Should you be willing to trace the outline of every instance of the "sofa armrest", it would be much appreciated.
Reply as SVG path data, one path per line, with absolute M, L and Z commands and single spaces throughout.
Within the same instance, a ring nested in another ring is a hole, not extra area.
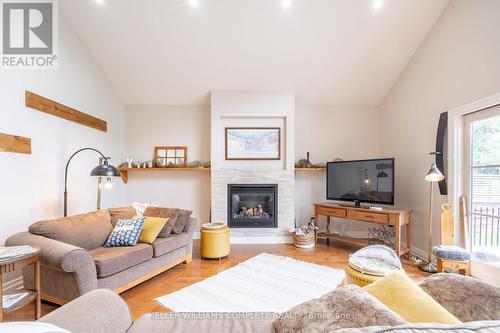
M 98 333 L 102 332 L 117 333 L 125 333 L 130 327 L 133 321 L 128 306 L 123 299 L 112 291 L 105 289 L 97 289 L 86 294 L 57 309 L 38 320 L 40 321 L 50 323 L 68 330 L 73 333 Z
M 276 333 L 272 322 L 277 318 L 278 314 L 267 312 L 258 312 L 252 313 L 248 312 L 243 314 L 218 312 L 208 313 L 183 312 L 173 313 L 153 312 L 145 314 L 138 319 L 132 326 L 127 333 L 163 333 L 186 332 L 213 333 L 231 333 L 235 332 L 242 333 Z
M 28 232 L 22 232 L 10 236 L 6 241 L 6 246 L 23 245 L 29 245 L 41 248 L 41 265 L 52 269 L 70 273 L 75 273 L 78 286 L 81 294 L 97 288 L 97 277 L 96 268 L 93 260 L 88 251 L 82 248 L 41 236 L 35 235 Z
M 184 231 L 185 232 L 189 235 L 192 240 L 194 233 L 196 230 L 198 226 L 198 222 L 197 219 L 193 218 L 190 218 L 189 222 Z
M 447 273 L 439 273 L 429 277 L 419 284 L 422 289 L 456 317 L 460 320 L 464 322 L 487 320 L 500 320 L 500 288 L 493 285 L 476 279 L 471 277 Z

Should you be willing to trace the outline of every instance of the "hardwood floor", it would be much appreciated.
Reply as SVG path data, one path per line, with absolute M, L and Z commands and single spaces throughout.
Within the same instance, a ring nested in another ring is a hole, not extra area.
M 320 243 L 314 249 L 299 249 L 290 244 L 265 244 L 231 245 L 231 255 L 220 262 L 216 260 L 202 260 L 199 255 L 199 241 L 195 241 L 193 255 L 193 261 L 189 264 L 181 264 L 154 278 L 121 294 L 130 307 L 134 318 L 138 318 L 144 313 L 157 311 L 164 312 L 168 310 L 154 301 L 156 297 L 165 295 L 207 278 L 263 252 L 290 257 L 301 260 L 337 268 L 344 268 L 350 255 L 357 249 L 346 245 L 332 245 L 328 246 L 324 243 Z M 33 320 L 33 312 L 31 305 L 5 316 L 5 321 L 22 320 Z M 417 282 L 426 278 L 429 274 L 419 270 L 416 265 L 403 259 L 404 268 L 408 275 Z M 54 310 L 57 306 L 43 301 L 42 308 L 42 316 Z

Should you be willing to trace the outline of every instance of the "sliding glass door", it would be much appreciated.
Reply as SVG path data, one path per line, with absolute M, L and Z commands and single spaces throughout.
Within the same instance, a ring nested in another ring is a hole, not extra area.
M 500 106 L 488 109 L 465 116 L 465 177 L 464 181 L 468 200 L 468 213 L 470 246 L 473 251 L 486 250 L 500 253 Z

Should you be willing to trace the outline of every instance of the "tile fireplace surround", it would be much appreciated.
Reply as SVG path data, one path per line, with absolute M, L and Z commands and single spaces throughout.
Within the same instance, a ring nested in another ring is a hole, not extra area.
M 287 243 L 292 241 L 287 229 L 294 226 L 295 211 L 294 143 L 294 130 L 295 102 L 293 93 L 283 92 L 253 91 L 212 91 L 211 100 L 211 210 L 212 222 L 221 222 L 228 225 L 228 184 L 276 184 L 278 189 L 277 198 L 277 228 L 231 228 L 231 243 Z M 225 160 L 224 129 L 228 127 L 281 127 L 281 160 L 269 161 L 250 160 L 246 161 L 231 161 Z

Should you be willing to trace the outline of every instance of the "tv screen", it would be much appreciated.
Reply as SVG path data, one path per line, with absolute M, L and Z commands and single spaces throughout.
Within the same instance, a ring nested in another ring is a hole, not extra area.
M 394 158 L 388 158 L 386 159 L 378 159 L 349 161 L 331 162 L 327 163 L 327 200 L 333 200 L 372 203 L 394 205 Z

